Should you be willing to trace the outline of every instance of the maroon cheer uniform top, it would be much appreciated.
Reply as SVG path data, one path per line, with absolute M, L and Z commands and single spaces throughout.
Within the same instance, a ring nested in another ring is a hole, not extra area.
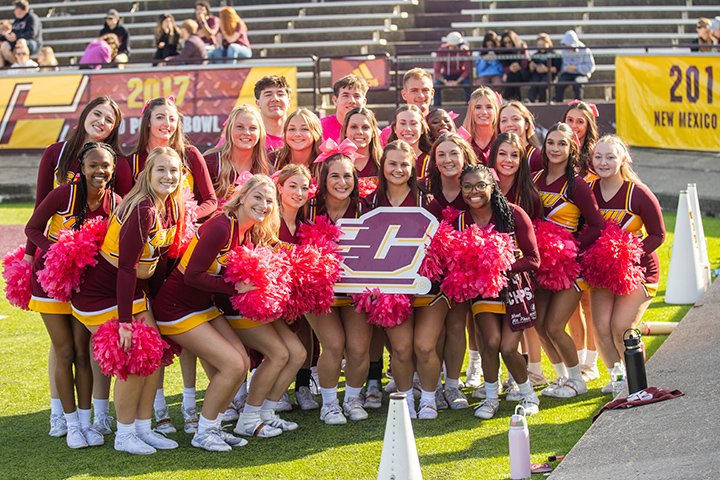
M 525 156 L 527 160 L 529 167 L 529 172 L 534 172 L 539 171 L 543 169 L 542 150 L 532 145 L 528 144 L 525 150 Z

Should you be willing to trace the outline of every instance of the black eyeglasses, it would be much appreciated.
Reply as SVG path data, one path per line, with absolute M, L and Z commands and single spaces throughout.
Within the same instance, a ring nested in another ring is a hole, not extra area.
M 489 187 L 489 184 L 484 182 L 480 182 L 478 183 L 473 185 L 469 184 L 462 184 L 461 187 L 463 193 L 471 193 L 475 191 L 479 192 L 484 190 Z

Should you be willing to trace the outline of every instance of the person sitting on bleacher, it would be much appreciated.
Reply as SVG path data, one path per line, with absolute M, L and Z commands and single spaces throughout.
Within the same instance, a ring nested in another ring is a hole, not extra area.
M 503 72 L 502 64 L 497 59 L 495 50 L 500 47 L 500 41 L 496 32 L 490 30 L 484 35 L 480 52 L 480 57 L 476 63 L 476 68 L 475 85 L 484 85 L 501 84 Z
M 204 43 L 208 52 L 209 52 L 215 49 L 215 39 L 220 27 L 220 19 L 216 16 L 211 15 L 210 11 L 211 7 L 209 2 L 205 0 L 200 0 L 195 3 L 195 14 L 198 27 L 197 34 L 202 40 Z
M 13 3 L 13 14 L 15 18 L 12 25 L 12 31 L 5 35 L 5 40 L 0 47 L 0 52 L 4 61 L 3 65 L 15 63 L 15 57 L 14 53 L 17 40 L 24 39 L 31 54 L 37 53 L 42 43 L 42 26 L 39 18 L 30 8 L 27 0 L 18 0 Z
M 468 85 L 464 88 L 465 96 L 465 101 L 468 102 L 470 97 L 472 81 L 472 70 L 473 66 L 472 57 L 472 53 L 460 32 L 455 31 L 449 33 L 445 38 L 445 43 L 442 44 L 436 53 L 434 65 L 434 85 L 441 87 L 435 90 L 434 101 L 434 106 L 439 106 L 442 104 L 442 86 L 446 87 L 462 85 Z
M 711 21 L 710 31 L 716 42 L 716 43 L 720 43 L 720 16 L 715 16 Z
M 24 39 L 20 39 L 16 42 L 14 55 L 16 60 L 10 67 L 12 69 L 21 69 L 16 71 L 11 71 L 11 73 L 20 74 L 20 75 L 38 71 L 38 64 L 30 58 L 30 52 L 27 44 Z
M 529 59 L 528 48 L 526 44 L 514 30 L 507 30 L 502 33 L 500 40 L 501 46 L 504 50 L 499 53 L 506 58 L 500 60 L 503 67 L 503 81 L 506 83 L 516 83 L 526 82 L 529 78 L 530 73 L 528 69 Z M 510 100 L 521 100 L 521 85 L 504 86 L 503 93 L 503 98 Z
M 210 58 L 226 58 L 226 63 L 235 63 L 236 59 L 241 58 L 252 58 L 252 52 L 248 38 L 247 31 L 247 26 L 237 13 L 233 7 L 222 7 L 220 10 L 220 27 L 216 39 L 216 48 L 209 55 Z
M 572 86 L 574 94 L 574 99 L 583 100 L 583 84 L 588 82 L 595 69 L 595 62 L 591 50 L 588 48 L 579 40 L 575 31 L 569 29 L 564 35 L 561 41 L 561 46 L 570 47 L 561 51 L 562 63 L 560 75 L 558 79 L 559 82 L 574 82 Z M 556 86 L 555 98 L 555 102 L 564 102 L 564 92 L 567 86 L 561 84 Z
M 107 13 L 104 25 L 98 36 L 102 38 L 105 34 L 113 34 L 116 36 L 118 43 L 117 53 L 113 59 L 114 63 L 127 63 L 129 60 L 129 33 L 125 26 L 121 24 L 121 17 L 116 9 L 110 9 Z
M 692 40 L 693 47 L 691 47 L 691 52 L 709 52 L 713 51 L 713 46 L 719 42 L 714 36 L 711 29 L 712 25 L 712 20 L 701 16 L 697 21 L 696 26 L 697 38 Z
M 205 63 L 208 55 L 203 40 L 197 34 L 199 28 L 197 23 L 191 19 L 186 19 L 180 26 L 179 30 L 181 43 L 182 47 L 179 54 L 165 59 L 168 65 L 189 64 L 194 64 Z
M 118 54 L 119 44 L 118 38 L 113 33 L 103 34 L 100 38 L 91 41 L 87 46 L 79 62 L 80 69 L 99 69 L 106 65 L 113 63 Z
M 158 18 L 154 34 L 156 51 L 153 57 L 154 64 L 169 57 L 172 57 L 178 54 L 180 39 L 180 30 L 176 23 L 172 14 L 168 13 L 163 13 Z
M 549 75 L 553 82 L 562 66 L 562 59 L 553 51 L 553 44 L 550 36 L 546 33 L 539 33 L 536 40 L 537 52 L 533 54 L 529 65 L 530 77 L 530 82 L 546 82 Z M 547 100 L 547 90 L 546 86 L 534 85 L 530 87 L 527 102 L 532 102 L 539 101 L 543 103 Z

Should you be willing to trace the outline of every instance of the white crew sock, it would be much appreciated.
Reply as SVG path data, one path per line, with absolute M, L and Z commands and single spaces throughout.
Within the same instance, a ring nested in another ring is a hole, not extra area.
M 578 360 L 580 365 L 584 365 L 586 360 L 587 350 L 588 352 L 588 350 L 584 348 L 582 349 L 577 350 Z
M 421 388 L 421 396 L 420 403 L 426 405 L 430 405 L 436 408 L 436 404 L 435 391 L 430 391 L 422 390 Z
M 597 366 L 598 352 L 593 350 L 587 350 L 586 358 L 584 364 L 592 367 Z
M 64 413 L 64 416 L 66 420 L 67 426 L 70 427 L 74 426 L 79 427 L 80 425 L 79 421 L 79 417 L 77 411 L 74 411 L 70 413 Z
M 560 363 L 552 364 L 553 367 L 558 377 L 568 378 L 568 373 L 566 369 L 564 364 L 561 361 Z
M 91 409 L 79 409 L 77 410 L 78 414 L 78 417 L 81 428 L 89 427 L 90 426 L 91 414 Z
M 454 379 L 446 377 L 445 380 L 445 388 L 451 388 L 458 389 L 459 387 L 459 379 Z
M 151 419 L 136 419 L 134 423 L 135 423 L 135 432 L 138 434 L 146 434 L 151 432 Z
M 362 388 L 360 387 L 352 387 L 348 385 L 346 385 L 345 390 L 345 396 L 344 400 L 346 403 L 349 399 L 354 398 L 358 398 L 361 392 Z
M 578 380 L 582 381 L 582 375 L 581 371 L 580 364 L 578 364 L 573 367 L 567 367 L 568 374 L 568 378 L 574 380 Z
M 196 408 L 196 388 L 183 388 L 183 398 L 182 405 L 185 410 L 189 410 L 191 408 Z
M 153 406 L 155 412 L 160 410 L 167 409 L 167 405 L 164 394 L 164 389 L 160 388 L 156 390 Z
M 499 399 L 499 380 L 495 382 L 485 382 L 485 386 L 486 396 L 487 399 Z
M 50 398 L 50 403 L 51 415 L 61 415 L 64 413 L 61 401 L 59 398 Z
M 338 402 L 337 393 L 337 386 L 329 388 L 320 387 L 320 392 L 322 397 L 323 405 L 327 405 Z
M 99 399 L 93 398 L 93 406 L 95 418 L 96 420 L 100 417 L 108 416 L 109 412 L 109 399 Z
M 520 382 L 518 385 L 520 394 L 524 397 L 529 395 L 532 394 L 533 390 L 532 386 L 529 380 L 525 382 L 520 384 Z
M 250 405 L 247 401 L 243 409 L 243 414 L 248 414 L 257 413 L 261 410 L 262 406 L 258 406 Z
M 274 411 L 277 409 L 278 405 L 279 402 L 275 401 L 271 401 L 266 399 L 263 403 L 261 409 L 264 410 L 269 410 Z
M 134 421 L 128 424 L 125 424 L 118 421 L 117 424 L 117 431 L 116 435 L 118 436 L 130 434 L 134 434 L 135 432 L 135 423 Z

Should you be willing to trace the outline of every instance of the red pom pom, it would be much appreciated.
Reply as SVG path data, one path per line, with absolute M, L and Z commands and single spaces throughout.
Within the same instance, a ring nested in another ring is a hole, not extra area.
M 168 257 L 173 258 L 181 258 L 191 241 L 197 230 L 197 211 L 198 205 L 193 194 L 188 187 L 184 187 L 183 192 L 183 202 L 184 206 L 182 218 L 178 221 L 176 234 L 173 242 L 168 251 Z
M 623 231 L 620 226 L 613 222 L 607 222 L 599 237 L 582 255 L 583 277 L 591 286 L 608 289 L 615 295 L 626 295 L 634 291 L 640 283 L 644 281 L 644 274 L 645 268 L 639 265 L 643 254 L 642 241 L 630 232 Z
M 179 357 L 182 351 L 182 347 L 170 338 L 166 336 L 162 336 L 162 338 L 165 343 L 163 351 L 163 355 L 161 361 L 161 366 L 166 367 L 172 365 L 176 356 Z
M 325 216 L 323 215 L 316 217 L 314 224 L 304 223 L 298 228 L 297 235 L 300 240 L 300 245 L 313 245 L 325 252 L 335 252 L 342 232 L 340 228 L 334 224 Z
M 446 220 L 441 221 L 438 229 L 432 238 L 429 245 L 425 248 L 425 255 L 419 271 L 420 275 L 425 277 L 434 282 L 439 281 L 444 275 L 448 267 L 448 263 L 454 250 L 454 245 L 457 239 L 457 233 Z
M 287 257 L 287 251 L 283 249 L 276 251 L 263 247 L 251 249 L 243 245 L 236 248 L 228 256 L 228 263 L 225 272 L 225 280 L 233 284 L 244 283 L 252 283 L 257 289 L 245 293 L 241 293 L 231 296 L 232 306 L 243 315 L 256 321 L 267 323 L 274 321 L 282 316 L 290 294 L 290 263 Z
M 111 320 L 101 325 L 93 335 L 93 353 L 104 374 L 108 376 L 115 376 L 126 381 L 128 374 L 143 376 L 149 376 L 160 366 L 163 355 L 163 350 L 166 345 L 156 330 L 141 321 L 135 321 L 131 322 L 132 334 L 132 347 L 126 352 L 120 346 L 119 333 L 120 323 L 116 320 Z
M 31 297 L 31 285 L 32 265 L 28 262 L 24 260 L 25 250 L 24 246 L 19 246 L 16 250 L 7 253 L 3 259 L 3 278 L 5 281 L 5 291 L 6 297 L 9 303 L 14 306 L 28 311 L 28 307 Z
M 370 178 L 359 178 L 359 195 L 363 198 L 367 197 L 375 192 L 377 188 L 377 180 Z
M 367 290 L 361 294 L 355 294 L 351 296 L 356 303 L 356 312 L 366 312 L 368 316 L 367 320 L 369 324 L 378 326 L 384 328 L 391 328 L 402 324 L 409 319 L 413 309 L 411 296 L 400 294 L 384 294 L 377 287 L 371 290 Z
M 294 320 L 306 313 L 318 314 L 324 314 L 329 312 L 332 306 L 334 294 L 333 287 L 340 277 L 342 258 L 335 253 L 324 252 L 314 245 L 297 245 L 289 254 L 289 261 L 291 265 L 291 292 L 287 302 L 284 317 L 288 320 Z
M 445 222 L 451 223 L 455 221 L 460 215 L 461 211 L 455 208 L 448 204 L 441 212 L 442 218 Z
M 548 290 L 558 291 L 570 288 L 578 277 L 580 273 L 580 266 L 577 260 L 578 252 L 578 243 L 567 229 L 547 221 L 533 221 L 540 258 L 540 265 L 535 275 L 541 287 Z
M 97 254 L 104 239 L 107 231 L 107 218 L 95 218 L 84 223 L 80 230 L 63 230 L 59 233 L 57 242 L 50 246 L 45 258 L 45 267 L 37 273 L 38 282 L 50 297 L 62 302 L 68 302 L 74 292 L 78 291 L 87 268 L 97 265 Z
M 480 296 L 486 298 L 495 298 L 508 283 L 506 273 L 515 261 L 513 237 L 509 234 L 495 231 L 492 225 L 484 228 L 473 225 L 459 234 L 453 250 L 448 272 L 441 284 L 442 290 L 451 298 L 457 302 L 462 302 Z

